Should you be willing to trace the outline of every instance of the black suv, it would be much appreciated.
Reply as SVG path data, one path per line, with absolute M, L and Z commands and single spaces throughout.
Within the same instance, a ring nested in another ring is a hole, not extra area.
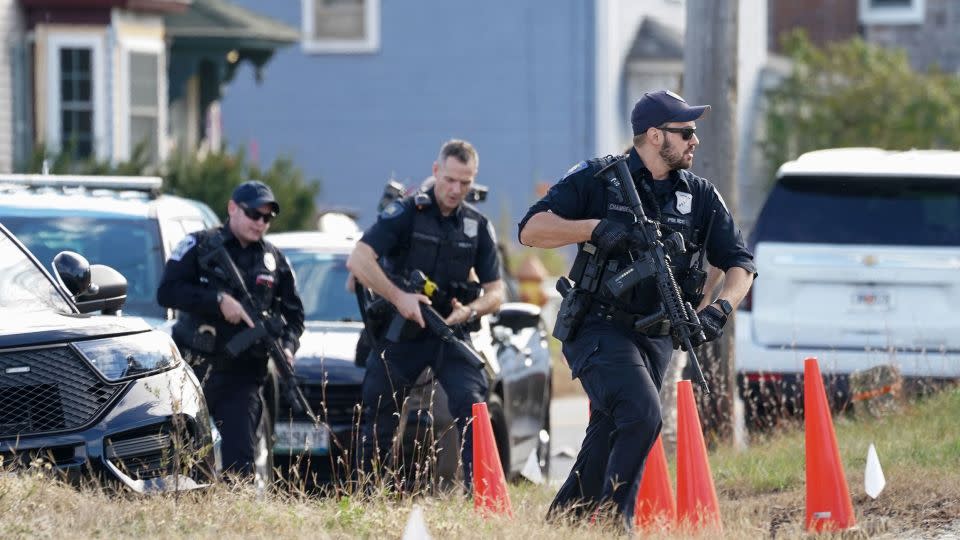
M 126 278 L 108 266 L 88 264 L 81 255 L 64 251 L 54 256 L 52 277 L 4 225 L 0 223 L 0 348 L 0 462 L 5 473 L 43 462 L 69 480 L 94 476 L 142 493 L 200 487 L 218 472 L 214 432 L 197 379 L 166 334 L 151 329 L 142 319 L 115 316 L 126 299 Z M 88 314 L 100 310 L 104 315 Z

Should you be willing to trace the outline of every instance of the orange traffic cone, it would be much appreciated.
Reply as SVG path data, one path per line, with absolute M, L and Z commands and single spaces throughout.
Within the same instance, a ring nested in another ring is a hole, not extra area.
M 492 513 L 504 513 L 512 517 L 513 515 L 505 478 L 492 428 L 486 403 L 474 403 L 472 408 L 473 418 L 473 480 L 475 509 L 480 511 L 485 515 Z
M 855 522 L 849 491 L 841 459 L 839 455 L 835 432 L 819 366 L 815 358 L 806 358 L 804 366 L 805 449 L 806 457 L 806 525 L 808 530 L 815 531 L 840 530 L 852 527 Z
M 659 435 L 647 457 L 638 493 L 635 509 L 635 521 L 637 529 L 645 529 L 660 525 L 670 526 L 676 518 L 676 512 L 662 439 Z
M 715 527 L 722 531 L 722 525 L 717 497 L 707 456 L 706 448 L 690 380 L 678 381 L 677 403 L 678 407 L 677 448 L 677 503 L 678 521 L 681 526 L 702 527 Z

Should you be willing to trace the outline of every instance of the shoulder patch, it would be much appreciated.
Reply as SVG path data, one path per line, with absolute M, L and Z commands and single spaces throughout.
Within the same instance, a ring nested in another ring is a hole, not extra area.
M 384 208 L 379 217 L 382 219 L 391 219 L 400 216 L 404 211 L 404 206 L 399 202 L 394 201 L 390 204 Z
M 493 241 L 495 243 L 497 242 L 497 238 L 495 230 L 493 225 L 491 221 L 487 220 L 486 225 L 487 229 L 487 233 Z
M 565 174 L 563 178 L 566 178 L 574 174 L 587 168 L 589 163 L 586 161 L 582 161 L 570 167 Z
M 714 186 L 713 188 L 716 196 L 718 200 L 721 204 L 723 207 L 725 211 L 729 213 L 729 210 L 723 198 L 718 189 Z
M 170 259 L 176 261 L 180 261 L 185 254 L 197 244 L 197 240 L 194 234 L 188 234 L 181 240 L 171 253 Z

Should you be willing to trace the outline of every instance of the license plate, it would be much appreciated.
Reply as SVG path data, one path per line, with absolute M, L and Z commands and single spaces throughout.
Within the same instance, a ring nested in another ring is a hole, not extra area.
M 853 293 L 852 302 L 853 307 L 863 309 L 867 309 L 886 310 L 892 308 L 892 298 L 889 292 L 876 290 L 860 290 Z
M 329 431 L 327 426 L 322 424 L 316 425 L 306 422 L 288 422 L 275 424 L 275 439 L 274 452 L 290 452 L 316 454 L 327 454 L 329 450 Z

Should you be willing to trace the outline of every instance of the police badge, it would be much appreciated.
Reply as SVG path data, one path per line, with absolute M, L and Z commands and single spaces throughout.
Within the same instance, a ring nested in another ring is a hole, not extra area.
M 468 237 L 473 238 L 477 236 L 478 228 L 478 221 L 473 218 L 463 218 L 463 226 L 464 234 Z
M 273 253 L 269 252 L 265 252 L 263 258 L 264 267 L 271 272 L 275 271 L 277 266 L 275 257 L 274 257 Z
M 692 209 L 692 196 L 690 193 L 682 192 L 675 192 L 676 198 L 676 206 L 678 213 L 683 214 L 689 214 Z

